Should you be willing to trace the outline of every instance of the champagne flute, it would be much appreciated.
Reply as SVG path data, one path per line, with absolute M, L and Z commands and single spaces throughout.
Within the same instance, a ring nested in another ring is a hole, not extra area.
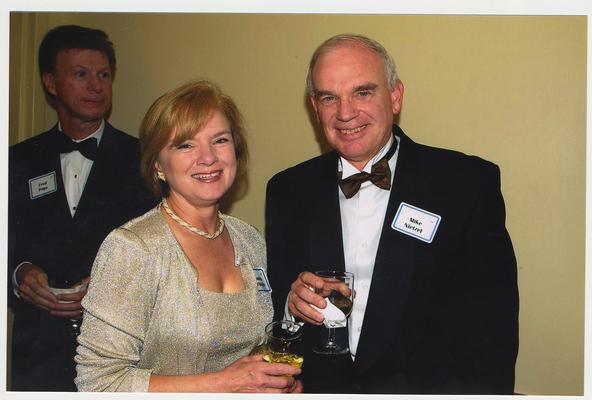
M 303 362 L 302 339 L 302 333 L 301 326 L 293 321 L 285 320 L 271 322 L 265 327 L 266 340 L 263 352 L 265 361 L 272 363 L 286 363 L 301 368 Z
M 313 350 L 316 354 L 332 355 L 345 354 L 349 352 L 349 346 L 342 347 L 338 344 L 335 337 L 335 330 L 338 324 L 342 323 L 347 324 L 347 319 L 350 315 L 353 307 L 354 287 L 354 274 L 350 272 L 338 271 L 318 271 L 314 273 L 325 281 L 322 289 L 317 289 L 316 293 L 324 297 L 328 303 L 326 307 L 330 307 L 329 302 L 339 310 L 333 310 L 336 312 L 325 312 L 325 323 L 328 328 L 329 332 L 327 340 L 324 344 L 315 346 Z

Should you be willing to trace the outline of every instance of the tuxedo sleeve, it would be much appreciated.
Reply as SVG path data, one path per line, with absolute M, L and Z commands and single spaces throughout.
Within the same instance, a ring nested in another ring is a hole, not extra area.
M 268 274 L 272 288 L 272 297 L 274 309 L 274 320 L 283 319 L 286 300 L 291 284 L 298 277 L 297 261 L 291 253 L 291 249 L 298 246 L 295 233 L 298 223 L 298 219 L 296 211 L 292 205 L 293 196 L 290 195 L 290 185 L 286 185 L 286 179 L 282 180 L 278 174 L 268 182 L 266 194 L 265 234 L 267 249 L 267 256 Z
M 15 151 L 12 147 L 9 151 L 8 204 L 8 254 L 7 283 L 8 305 L 13 306 L 16 299 L 16 294 L 13 287 L 13 275 L 18 265 L 25 261 L 32 261 L 31 256 L 26 254 L 26 246 L 31 243 L 27 238 L 27 225 L 24 217 L 27 215 L 26 205 L 30 200 L 23 197 L 27 188 L 23 182 L 26 182 L 26 176 L 22 170 L 19 156 L 15 155 Z
M 505 226 L 505 207 L 500 188 L 500 175 L 498 166 L 492 166 L 473 184 L 477 192 L 476 201 L 471 212 L 464 241 L 462 265 L 464 270 L 459 279 L 464 280 L 459 287 L 467 288 L 460 295 L 461 312 L 457 314 L 458 319 L 456 326 L 460 328 L 457 353 L 463 366 L 462 392 L 501 394 L 512 394 L 514 387 L 514 371 L 518 348 L 518 311 L 519 305 L 516 261 L 511 241 Z
M 12 170 L 12 166 L 9 166 L 8 193 L 8 213 L 7 217 L 8 221 L 8 233 L 7 237 L 8 241 L 7 251 L 8 255 L 7 270 L 7 294 L 8 306 L 12 305 L 14 293 L 13 294 L 12 276 L 17 265 L 15 264 L 16 260 L 15 248 L 16 242 L 15 237 L 16 233 L 15 208 L 15 201 L 14 194 L 11 189 L 14 184 L 14 180 Z

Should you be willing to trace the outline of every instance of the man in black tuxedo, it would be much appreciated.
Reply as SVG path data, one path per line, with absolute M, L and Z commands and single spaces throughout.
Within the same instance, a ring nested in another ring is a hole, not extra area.
M 139 145 L 137 139 L 114 128 L 106 121 L 111 105 L 112 85 L 116 64 L 114 49 L 106 34 L 99 30 L 70 25 L 56 27 L 46 34 L 39 48 L 39 63 L 41 79 L 48 100 L 57 113 L 58 122 L 52 129 L 11 147 L 9 153 L 9 279 L 12 285 L 9 291 L 9 301 L 14 313 L 12 360 L 12 390 L 61 391 L 74 391 L 76 327 L 82 314 L 81 301 L 86 293 L 91 267 L 100 244 L 111 230 L 154 206 L 156 201 L 144 185 L 139 174 Z M 74 293 L 56 294 L 50 288 L 75 288 Z
M 516 263 L 511 241 L 505 226 L 505 210 L 500 188 L 499 168 L 490 162 L 453 151 L 424 146 L 413 142 L 394 122 L 394 116 L 400 113 L 404 89 L 391 58 L 381 44 L 360 35 L 339 35 L 324 42 L 314 53 L 309 66 L 308 89 L 314 111 L 332 151 L 276 174 L 268 183 L 266 205 L 266 236 L 268 248 L 268 267 L 277 319 L 283 317 L 285 304 L 291 317 L 303 319 L 305 352 L 303 370 L 304 392 L 464 394 L 512 394 L 518 343 L 518 297 Z M 341 355 L 319 355 L 310 349 L 324 336 L 323 315 L 310 305 L 323 309 L 327 302 L 313 290 L 323 288 L 324 281 L 309 271 L 330 269 L 343 270 L 355 273 L 355 301 L 347 328 L 337 329 L 352 353 Z

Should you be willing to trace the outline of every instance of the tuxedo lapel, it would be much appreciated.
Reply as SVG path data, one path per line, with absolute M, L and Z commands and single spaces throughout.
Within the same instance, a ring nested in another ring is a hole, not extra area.
M 337 175 L 337 153 L 331 152 L 322 159 L 323 163 L 316 178 L 316 184 L 311 192 L 311 222 L 309 238 L 309 244 L 311 265 L 305 266 L 307 270 L 344 270 L 345 266 L 344 259 L 341 219 L 338 194 Z
M 402 201 L 414 204 L 418 193 L 418 184 L 415 171 L 415 144 L 402 133 L 398 127 L 394 127 L 394 133 L 401 138 L 400 148 L 393 183 L 377 252 L 370 291 L 361 334 L 356 354 L 356 373 L 360 373 L 367 368 L 379 358 L 384 350 L 384 346 L 388 345 L 397 334 L 402 314 L 408 296 L 413 270 L 417 240 L 392 229 L 391 225 L 397 210 Z
M 75 218 L 81 218 L 86 216 L 90 213 L 95 214 L 97 204 L 104 202 L 104 198 L 108 195 L 106 184 L 109 183 L 108 175 L 110 174 L 111 165 L 113 158 L 111 154 L 114 144 L 114 131 L 110 124 L 106 122 L 98 149 L 97 155 L 92 166 L 81 196 Z
M 61 219 L 65 221 L 70 221 L 72 218 L 66 195 L 66 191 L 63 179 L 63 174 L 61 168 L 61 159 L 58 144 L 59 140 L 57 135 L 63 135 L 63 133 L 59 131 L 57 123 L 51 130 L 50 132 L 48 148 L 51 151 L 44 150 L 41 154 L 47 154 L 48 159 L 47 162 L 51 171 L 55 171 L 57 187 L 57 191 L 55 199 L 56 203 L 55 209 L 60 216 Z
M 54 157 L 55 166 L 56 174 L 56 178 L 58 182 L 58 189 L 59 187 L 58 196 L 58 202 L 60 211 L 64 216 L 66 220 L 72 220 L 72 215 L 70 211 L 70 207 L 67 199 L 65 185 L 63 179 L 63 174 L 62 174 L 60 157 L 59 152 L 56 157 Z
M 303 233 L 307 235 L 309 254 L 308 265 L 301 266 L 301 270 L 313 271 L 324 270 L 337 270 L 342 272 L 345 268 L 342 234 L 342 229 L 337 180 L 337 168 L 338 156 L 335 151 L 322 156 L 314 169 L 314 175 L 308 174 L 303 176 L 310 189 L 309 196 L 302 204 L 303 210 L 310 210 L 310 215 L 305 218 L 310 220 L 308 232 L 304 229 Z M 313 353 L 313 346 L 327 334 L 326 328 L 305 323 L 303 338 L 305 344 L 305 358 L 308 366 L 304 368 L 302 378 L 307 391 L 312 392 L 339 392 L 341 383 L 339 379 L 350 375 L 352 363 L 349 355 L 335 357 Z M 341 343 L 347 343 L 347 331 L 343 329 L 336 329 L 337 340 Z M 320 375 L 327 378 L 322 383 L 317 380 Z

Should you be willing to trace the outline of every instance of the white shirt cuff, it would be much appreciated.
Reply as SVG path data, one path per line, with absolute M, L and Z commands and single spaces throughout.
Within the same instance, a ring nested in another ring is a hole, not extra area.
M 20 299 L 19 285 L 17 279 L 17 273 L 19 269 L 20 268 L 25 264 L 30 264 L 32 263 L 28 261 L 24 261 L 19 264 L 18 265 L 13 272 L 12 277 L 12 282 L 13 292 L 16 297 Z

